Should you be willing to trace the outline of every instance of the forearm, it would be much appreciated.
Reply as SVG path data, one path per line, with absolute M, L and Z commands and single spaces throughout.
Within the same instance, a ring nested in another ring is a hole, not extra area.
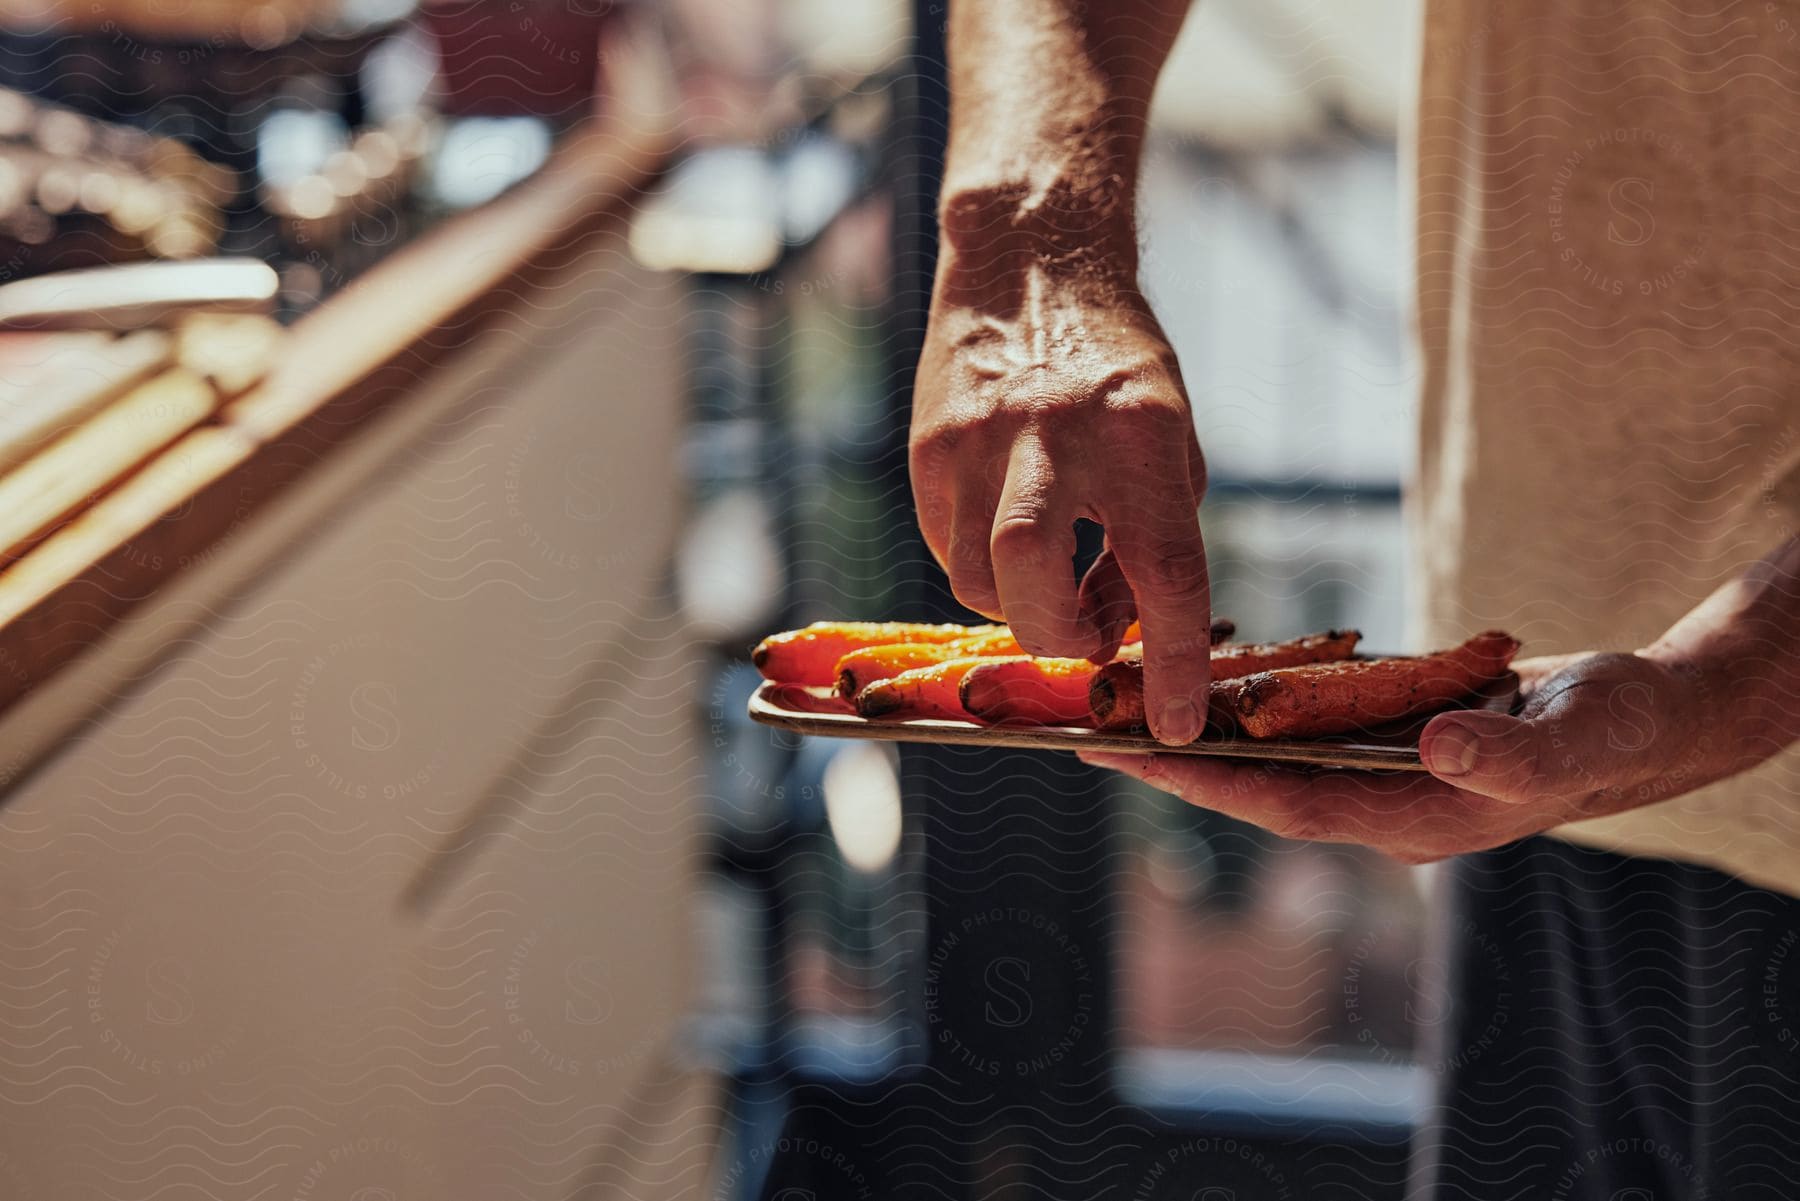
M 1697 709 L 1687 727 L 1696 745 L 1695 760 L 1703 777 L 1722 778 L 1757 765 L 1800 738 L 1800 536 L 1789 538 L 1740 578 L 1716 591 L 1641 653 L 1693 679 Z
M 949 41 L 952 108 L 942 207 L 947 250 L 993 257 L 1012 253 L 1035 258 L 1103 261 L 1113 269 L 1135 270 L 1135 189 L 1151 95 L 1185 13 L 1188 0 L 987 0 L 958 0 L 952 6 Z

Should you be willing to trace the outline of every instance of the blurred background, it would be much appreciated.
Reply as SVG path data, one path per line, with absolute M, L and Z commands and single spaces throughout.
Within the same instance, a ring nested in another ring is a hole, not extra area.
M 215 663 L 137 668 L 22 768 L 3 818 L 17 874 L 6 950 L 23 1034 L 9 1042 L 9 1102 L 25 1115 L 0 1163 L 25 1196 L 672 1196 L 816 1198 L 906 1196 L 1397 1197 L 1430 1063 L 1425 900 L 1413 872 L 1356 849 L 1289 844 L 1058 756 L 796 740 L 748 722 L 749 648 L 766 632 L 823 618 L 959 618 L 915 532 L 904 462 L 906 407 L 929 281 L 943 108 L 942 5 L 904 0 L 280 0 L 4 0 L 0 28 L 0 273 L 9 282 L 81 268 L 238 257 L 271 267 L 265 363 L 197 429 L 270 429 L 374 312 L 407 312 L 474 271 L 518 329 L 479 327 L 369 357 L 386 406 L 429 391 L 475 348 L 556 326 L 555 348 L 464 385 L 473 405 L 392 441 L 404 469 L 390 529 L 353 488 L 326 523 L 342 554 L 189 603 L 186 619 L 239 641 Z M 1143 190 L 1145 284 L 1179 352 L 1214 481 L 1203 512 L 1218 610 L 1252 638 L 1355 625 L 1375 649 L 1409 650 L 1399 495 L 1413 446 L 1396 121 L 1413 73 L 1408 9 L 1392 0 L 1209 0 L 1191 18 L 1159 91 Z M 293 899 L 258 912 L 282 935 L 155 924 L 121 1006 L 148 1014 L 141 1034 L 94 1041 L 80 1014 L 110 927 L 56 900 L 66 888 L 116 892 L 95 861 L 66 853 L 94 836 L 137 882 L 119 904 L 153 913 L 171 862 L 213 890 L 211 849 L 281 879 L 278 836 L 242 817 L 249 796 L 278 814 L 315 806 Z M 283 1070 L 241 1055 L 173 1102 L 212 1134 L 166 1156 L 142 1146 L 169 1093 L 123 1089 L 177 1024 L 155 1021 L 158 979 L 238 997 L 236 974 L 281 980 L 297 958 L 342 1011 L 321 1026 L 269 1016 L 265 1037 L 309 1058 L 293 1101 L 264 1095 Z M 454 750 L 368 778 L 392 806 L 371 830 L 354 782 L 397 768 L 362 717 L 391 709 L 406 731 L 530 748 L 464 791 Z M 104 375 L 94 364 L 138 331 L 12 337 L 13 383 Z M 141 479 L 163 439 L 19 535 L 0 594 L 123 478 Z M 244 747 L 275 743 L 305 784 L 271 789 L 269 761 L 220 749 L 221 694 L 249 705 Z M 563 965 L 532 1027 L 519 1030 L 520 971 L 542 932 Z M 417 661 L 327 690 L 312 680 L 391 636 Z M 368 855 L 366 908 L 321 919 L 312 897 L 355 859 Z M 261 1136 L 348 1106 L 411 1132 Z M 604 233 L 581 224 L 578 161 L 622 185 Z M 430 985 L 364 1007 L 356 990 L 411 954 Z M 289 476 L 375 438 L 302 431 Z M 226 684 L 254 656 L 287 664 L 261 709 Z M 362 923 L 394 931 L 335 965 L 316 941 Z M 293 600 L 323 651 L 265 639 Z M 660 129 L 648 167 L 622 167 L 633 121 Z M 256 541 L 248 516 L 211 530 L 181 561 L 203 561 L 214 540 Z M 379 616 L 348 640 L 325 614 L 338 603 Z M 200 777 L 169 769 L 171 739 L 192 735 Z M 296 734 L 309 695 L 344 728 Z M 453 612 L 441 658 L 416 623 Z M 191 863 L 161 837 L 170 822 L 204 848 Z M 294 564 L 301 537 L 268 535 L 270 561 Z M 546 245 L 507 242 L 554 217 Z M 543 399 L 514 429 L 515 393 Z M 429 1116 L 468 1101 L 461 1127 Z M 318 768 L 329 739 L 354 749 Z M 612 664 L 566 679 L 562 663 Z

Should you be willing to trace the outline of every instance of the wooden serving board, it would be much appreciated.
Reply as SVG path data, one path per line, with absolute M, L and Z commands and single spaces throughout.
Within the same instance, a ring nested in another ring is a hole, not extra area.
M 1186 746 L 1165 746 L 1146 733 L 1057 726 L 994 726 L 944 719 L 871 719 L 832 710 L 829 690 L 765 681 L 749 700 L 749 717 L 762 724 L 805 734 L 826 737 L 1050 750 L 1193 754 L 1314 766 L 1373 770 L 1424 771 L 1417 746 L 1420 733 L 1433 714 L 1367 732 L 1313 740 L 1258 740 L 1209 734 Z M 1460 707 L 1510 712 L 1517 700 L 1519 679 L 1510 673 Z

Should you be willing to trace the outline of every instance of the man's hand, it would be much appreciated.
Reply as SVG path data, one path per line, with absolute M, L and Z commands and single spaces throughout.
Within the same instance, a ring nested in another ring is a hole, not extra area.
M 1011 625 L 1022 646 L 1034 654 L 1108 660 L 1134 616 L 1143 624 L 1148 711 L 1153 731 L 1167 742 L 1186 742 L 1199 733 L 1210 672 L 1207 570 L 1196 514 L 1206 480 L 1191 416 L 1171 352 L 1155 320 L 1134 290 L 1078 268 L 1072 275 L 1028 255 L 982 257 L 981 279 L 959 279 L 960 265 L 943 274 L 918 378 L 912 424 L 911 471 L 923 532 L 962 604 Z M 1103 524 L 1108 546 L 1078 586 L 1073 574 L 1074 522 L 1081 516 Z
M 1288 838 L 1367 845 L 1405 862 L 1421 863 L 1502 844 L 1561 825 L 1666 799 L 1727 774 L 1722 700 L 1705 676 L 1634 654 L 1594 654 L 1522 661 L 1516 665 L 1526 693 L 1518 716 L 1475 711 L 1440 714 L 1424 728 L 1420 751 L 1430 774 L 1297 769 L 1180 755 L 1082 754 L 1085 761 L 1124 772 L 1200 806 L 1226 813 Z
M 1440 713 L 1422 731 L 1420 749 L 1429 776 L 1332 770 L 1308 771 L 1179 755 L 1083 754 L 1084 761 L 1120 770 L 1194 803 L 1247 821 L 1288 838 L 1364 844 L 1411 863 L 1497 846 L 1554 827 L 1665 800 L 1753 767 L 1800 739 L 1800 534 L 1794 535 L 1693 609 L 1650 646 L 1634 654 L 1586 654 L 1520 661 L 1522 702 L 1517 716 L 1475 711 Z
M 943 233 L 930 323 L 915 389 L 910 470 L 924 536 L 964 605 L 1010 623 L 1026 650 L 1050 656 L 1109 658 L 1134 614 L 1143 624 L 1149 725 L 1164 742 L 1190 741 L 1201 729 L 1210 672 L 1208 578 L 1196 515 L 1205 473 L 1173 354 L 1137 288 L 1136 179 L 1154 79 L 1179 30 L 1188 0 L 1019 0 L 1003 5 L 955 0 L 947 36 L 953 104 L 941 207 Z M 1071 565 L 1078 517 L 1103 524 L 1108 546 L 1078 586 Z

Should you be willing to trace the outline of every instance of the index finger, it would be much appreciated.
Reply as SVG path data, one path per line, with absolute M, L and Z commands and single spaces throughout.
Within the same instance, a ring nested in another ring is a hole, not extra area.
M 1204 727 L 1210 680 L 1210 592 L 1206 556 L 1198 520 L 1198 506 L 1182 463 L 1179 481 L 1171 478 L 1158 482 L 1157 475 L 1174 476 L 1173 470 L 1144 472 L 1126 492 L 1123 500 L 1102 514 L 1107 536 L 1134 596 L 1142 632 L 1146 718 L 1154 737 L 1173 746 L 1193 741 Z

